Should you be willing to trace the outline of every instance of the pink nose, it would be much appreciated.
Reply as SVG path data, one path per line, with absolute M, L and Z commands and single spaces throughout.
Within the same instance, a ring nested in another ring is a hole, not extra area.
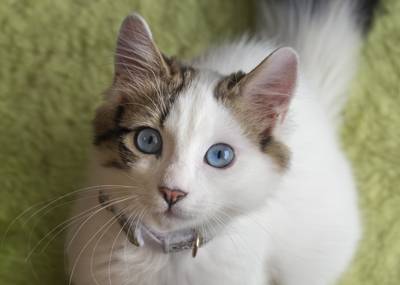
M 164 199 L 167 203 L 170 209 L 175 203 L 176 203 L 181 200 L 188 195 L 187 194 L 187 193 L 178 189 L 170 189 L 166 187 L 159 187 L 159 190 Z

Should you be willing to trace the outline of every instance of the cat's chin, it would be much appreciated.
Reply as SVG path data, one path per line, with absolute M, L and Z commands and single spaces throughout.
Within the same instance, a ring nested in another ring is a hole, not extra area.
M 144 219 L 144 223 L 149 227 L 157 231 L 162 232 L 168 232 L 178 230 L 195 226 L 196 222 L 193 218 L 183 214 L 174 212 L 167 211 L 160 213 L 154 213 L 148 217 Z

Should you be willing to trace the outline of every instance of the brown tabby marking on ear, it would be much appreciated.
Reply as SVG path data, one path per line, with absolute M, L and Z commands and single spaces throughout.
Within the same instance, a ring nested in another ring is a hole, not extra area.
M 219 81 L 214 91 L 214 95 L 216 99 L 229 109 L 230 109 L 241 125 L 244 130 L 246 135 L 257 145 L 259 145 L 261 151 L 270 156 L 282 171 L 289 167 L 290 157 L 290 151 L 288 147 L 274 138 L 271 133 L 271 130 L 265 130 L 248 112 L 241 103 L 240 96 L 240 83 L 245 80 L 246 73 L 239 71 L 223 78 Z
M 105 143 L 111 143 L 115 144 L 120 157 L 117 161 L 125 165 L 131 164 L 139 158 L 131 150 L 133 143 L 128 145 L 124 139 L 129 134 L 130 141 L 134 138 L 133 131 L 139 127 L 146 126 L 157 128 L 163 128 L 163 124 L 168 115 L 170 110 L 176 99 L 189 85 L 196 74 L 196 70 L 179 62 L 174 58 L 163 57 L 168 68 L 168 72 L 158 76 L 150 77 L 146 80 L 139 82 L 134 82 L 125 77 L 117 77 L 114 81 L 113 85 L 105 95 L 110 99 L 97 109 L 94 121 L 95 145 L 100 147 Z M 107 166 L 115 166 L 118 164 L 112 163 Z M 116 161 L 114 158 L 109 161 Z
M 251 118 L 245 111 L 240 101 L 240 81 L 245 77 L 245 73 L 241 72 L 236 73 L 226 76 L 219 81 L 214 91 L 214 95 L 216 99 L 232 111 L 234 115 L 238 120 L 247 135 L 255 141 L 259 142 L 258 141 L 259 134 L 264 130 L 259 129 L 257 125 L 252 122 Z
M 235 73 L 233 73 L 221 79 L 218 83 L 215 90 L 214 94 L 217 99 L 223 101 L 231 99 L 228 97 L 236 96 L 234 95 L 239 93 L 238 84 L 242 78 L 246 75 L 243 71 L 239 71 Z

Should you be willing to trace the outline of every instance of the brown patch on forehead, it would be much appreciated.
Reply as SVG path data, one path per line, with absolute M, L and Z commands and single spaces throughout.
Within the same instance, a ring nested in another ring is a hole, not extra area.
M 260 147 L 260 150 L 270 156 L 282 171 L 289 167 L 290 159 L 290 151 L 288 147 L 274 138 L 272 134 L 271 130 L 266 130 L 256 121 L 249 115 L 248 110 L 245 110 L 242 105 L 240 99 L 240 82 L 245 79 L 246 73 L 239 71 L 223 78 L 219 81 L 214 91 L 215 98 L 225 106 L 232 111 L 233 114 L 237 119 L 244 130 L 247 137 L 257 145 Z
M 114 87 L 115 91 L 120 93 L 119 95 L 123 101 L 119 103 L 124 107 L 124 114 L 121 120 L 121 124 L 127 127 L 132 125 L 132 123 L 136 123 L 144 125 L 162 126 L 169 113 L 171 107 L 179 95 L 191 82 L 196 72 L 193 68 L 182 64 L 175 59 L 164 57 L 165 62 L 168 67 L 168 74 L 161 74 L 160 76 L 150 77 L 142 82 L 138 82 L 132 83 L 129 79 L 117 82 Z
M 163 124 L 169 113 L 170 109 L 179 95 L 188 86 L 195 76 L 196 72 L 192 67 L 182 64 L 174 58 L 163 57 L 168 68 L 168 74 L 155 75 L 140 82 L 134 82 L 126 77 L 119 77 L 115 79 L 113 85 L 105 95 L 110 99 L 97 109 L 94 121 L 94 126 L 95 138 L 94 142 L 99 148 L 103 145 L 115 145 L 113 151 L 118 153 L 118 160 L 114 157 L 105 164 L 110 167 L 124 164 L 133 163 L 137 158 L 125 145 L 122 138 L 128 133 L 132 132 L 137 128 L 143 126 L 147 126 L 155 128 L 162 128 Z

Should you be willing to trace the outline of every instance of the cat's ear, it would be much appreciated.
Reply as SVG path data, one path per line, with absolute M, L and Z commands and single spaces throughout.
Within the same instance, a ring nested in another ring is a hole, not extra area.
M 159 76 L 163 73 L 168 72 L 165 62 L 161 53 L 155 44 L 152 38 L 152 34 L 148 25 L 144 19 L 138 13 L 133 13 L 125 18 L 120 28 L 117 43 L 115 59 L 115 76 L 127 78 L 132 82 L 139 82 L 150 77 Z
M 298 57 L 296 52 L 292 48 L 285 47 L 277 50 L 271 54 L 241 80 L 240 88 L 241 98 L 244 102 L 245 108 L 253 118 L 252 122 L 263 125 L 264 130 L 272 130 L 278 122 L 284 120 L 287 111 L 292 97 L 295 91 L 298 79 Z

